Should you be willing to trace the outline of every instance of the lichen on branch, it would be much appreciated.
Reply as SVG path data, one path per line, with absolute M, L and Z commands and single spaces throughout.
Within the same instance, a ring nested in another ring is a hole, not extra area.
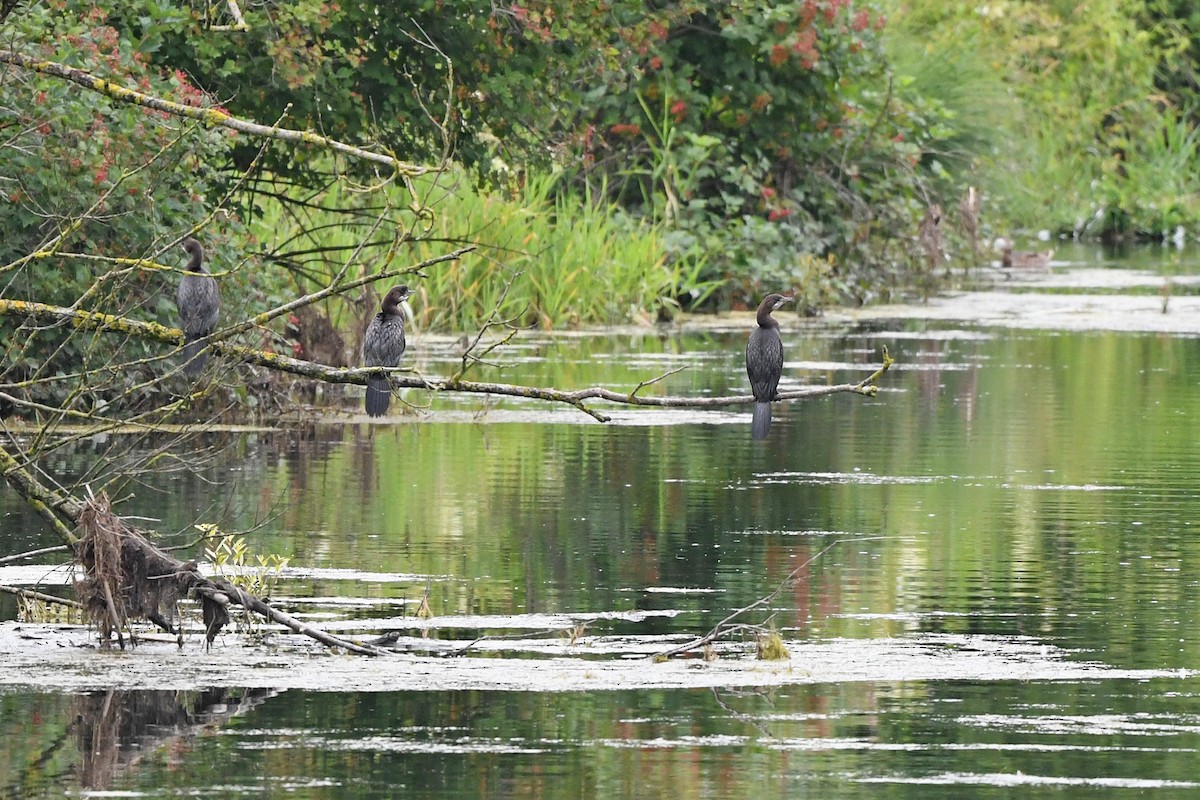
M 572 405 L 601 422 L 610 421 L 607 416 L 588 407 L 585 401 L 598 400 L 619 405 L 665 408 L 719 408 L 754 403 L 752 394 L 700 397 L 666 396 L 641 396 L 635 392 L 652 381 L 645 381 L 634 390 L 622 392 L 604 387 L 593 387 L 575 390 L 440 378 L 418 374 L 410 368 L 387 368 L 393 388 L 424 389 L 437 392 L 454 392 L 518 397 Z M 183 344 L 183 331 L 159 325 L 110 315 L 31 302 L 0 299 L 0 316 L 18 316 L 37 321 L 72 325 L 76 328 L 118 332 L 168 344 Z M 377 368 L 336 368 L 216 339 L 208 344 L 217 355 L 278 371 L 329 383 L 365 385 L 369 376 L 382 371 Z M 876 396 L 878 379 L 889 370 L 893 360 L 885 349 L 882 364 L 870 375 L 858 382 L 805 388 L 777 393 L 776 401 L 797 400 L 842 393 Z
M 354 146 L 313 132 L 264 125 L 235 117 L 220 109 L 189 106 L 152 96 L 105 79 L 87 71 L 56 62 L 32 57 L 6 49 L 0 49 L 0 63 L 6 63 L 39 73 L 61 78 L 120 102 L 137 105 L 183 118 L 195 120 L 208 127 L 221 127 L 255 136 L 320 147 L 355 158 L 387 166 L 398 176 L 413 177 L 433 172 L 436 168 L 402 161 L 390 154 Z

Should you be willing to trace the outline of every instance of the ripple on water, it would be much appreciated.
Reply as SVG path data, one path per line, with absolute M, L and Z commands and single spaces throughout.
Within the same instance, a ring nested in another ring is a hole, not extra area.
M 929 484 L 949 479 L 942 476 L 918 476 L 884 475 L 858 470 L 847 472 L 780 471 L 763 473 L 756 473 L 757 480 L 751 481 L 750 485 L 761 484 L 817 485 L 848 484 L 883 485 L 916 485 Z
M 961 724 L 1024 734 L 1111 736 L 1118 735 L 1135 735 L 1156 736 L 1186 734 L 1200 734 L 1200 717 L 1193 715 L 1182 715 L 1135 713 L 1131 714 L 1060 715 L 1025 716 L 996 714 L 969 715 L 957 718 Z
M 270 741 L 241 741 L 237 747 L 246 750 L 286 750 L 297 749 L 322 751 L 424 754 L 506 754 L 533 755 L 546 753 L 558 748 L 548 746 L 521 743 L 498 738 L 493 739 L 464 737 L 449 741 L 429 740 L 387 735 L 380 735 L 343 738 L 317 735 L 295 739 L 286 738 Z
M 1200 783 L 1188 781 L 1110 777 L 1082 777 L 1039 775 L 1020 773 L 940 773 L 926 776 L 862 776 L 846 775 L 846 779 L 862 783 L 886 783 L 947 786 L 951 785 L 1000 787 L 1001 788 L 1027 786 L 1072 786 L 1135 789 L 1192 788 L 1200 787 Z

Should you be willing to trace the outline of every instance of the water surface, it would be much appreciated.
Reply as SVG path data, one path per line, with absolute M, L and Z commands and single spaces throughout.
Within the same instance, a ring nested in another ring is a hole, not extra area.
M 215 441 L 227 450 L 199 475 L 165 472 L 149 483 L 111 488 L 124 513 L 148 516 L 175 541 L 191 539 L 196 519 L 243 531 L 257 551 L 287 555 L 292 565 L 275 598 L 299 614 L 347 632 L 394 630 L 437 641 L 492 637 L 594 638 L 599 660 L 606 640 L 698 636 L 733 610 L 764 595 L 823 549 L 763 614 L 797 648 L 861 641 L 864 652 L 889 652 L 880 642 L 917 643 L 951 664 L 987 641 L 1112 669 L 1156 671 L 1156 678 L 1024 676 L 829 681 L 765 687 L 434 691 L 397 683 L 380 691 L 319 692 L 221 686 L 202 691 L 42 692 L 9 688 L 0 694 L 0 792 L 23 797 L 53 796 L 82 787 L 150 796 L 428 797 L 964 797 L 1192 797 L 1200 787 L 1200 693 L 1197 618 L 1200 339 L 1190 334 L 1044 330 L 906 319 L 854 324 L 786 319 L 787 387 L 858 380 L 874 368 L 884 345 L 898 361 L 877 398 L 838 396 L 779 407 L 768 442 L 750 442 L 748 412 L 622 412 L 604 426 L 578 412 L 513 401 L 440 399 L 389 425 L 321 424 Z M 690 368 L 645 391 L 711 395 L 744 391 L 742 329 L 525 339 L 495 380 L 573 388 L 600 384 L 626 388 L 680 365 Z M 4 554 L 54 541 L 5 488 L 0 493 Z M 454 352 L 431 337 L 417 358 L 430 373 L 450 370 Z M 92 455 L 81 447 L 48 463 L 70 482 Z M 721 660 L 753 659 L 752 641 L 724 643 Z M 1194 266 L 1143 261 L 1137 267 L 1186 278 Z M 428 589 L 433 621 L 416 621 L 417 602 Z M 1088 267 L 1119 271 L 1123 262 L 1091 259 Z M 0 598 L 0 613 L 12 620 L 15 605 Z

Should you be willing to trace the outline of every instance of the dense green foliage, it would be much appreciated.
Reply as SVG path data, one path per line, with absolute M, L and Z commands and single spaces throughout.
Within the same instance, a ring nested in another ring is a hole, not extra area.
M 3 167 L 0 188 L 0 264 L 4 264 L 2 297 L 85 307 L 167 323 L 174 319 L 173 289 L 175 280 L 152 268 L 127 266 L 114 259 L 152 258 L 169 266 L 183 265 L 182 251 L 162 252 L 166 244 L 209 216 L 231 140 L 227 132 L 202 129 L 159 112 L 111 102 L 59 80 L 7 67 L 0 79 L 0 126 L 7 132 L 0 150 Z M 22 325 L 20 320 L 0 318 L 5 379 L 45 382 L 37 396 L 85 410 L 154 376 L 155 364 L 119 365 L 162 352 L 160 347 L 107 334 L 98 338 L 74 336 L 68 328 Z M 197 106 L 209 101 L 184 75 L 153 67 L 148 56 L 103 23 L 103 15 L 92 6 L 69 14 L 51 4 L 34 4 L 5 21 L 5 47 L 97 71 L 127 86 Z M 109 391 L 93 394 L 82 387 L 48 380 L 59 371 L 69 374 L 81 369 L 107 371 Z M 221 225 L 221 235 L 208 237 L 210 252 L 220 255 L 241 230 L 232 218 Z M 46 257 L 22 262 L 23 258 L 61 237 L 62 247 Z M 130 393 L 125 399 L 139 403 L 154 399 L 156 389 Z M 231 286 L 243 283 L 236 273 L 227 279 Z
M 530 177 L 512 200 L 474 191 L 462 180 L 456 185 L 455 214 L 437 217 L 434 242 L 464 240 L 480 242 L 480 251 L 430 275 L 422 287 L 430 299 L 419 322 L 435 328 L 469 329 L 496 310 L 495 319 L 547 328 L 593 322 L 612 324 L 670 318 L 679 307 L 676 299 L 701 300 L 717 286 L 699 278 L 706 262 L 697 252 L 670 260 L 664 255 L 663 226 L 640 222 L 612 204 L 558 188 L 556 179 Z M 421 247 L 433 256 L 435 244 Z
M 904 204 L 916 191 L 915 175 L 896 175 L 914 151 L 885 91 L 886 76 L 876 37 L 885 20 L 867 3 L 801 1 L 782 3 L 698 3 L 672 17 L 650 20 L 644 33 L 632 39 L 634 62 L 621 83 L 599 87 L 594 94 L 595 135 L 583 141 L 584 178 L 605 175 L 624 203 L 650 217 L 667 221 L 676 233 L 675 244 L 713 253 L 711 265 L 726 278 L 737 300 L 751 301 L 764 286 L 794 288 L 811 279 L 815 270 L 838 276 L 846 287 L 868 295 L 870 278 L 854 286 L 861 273 L 842 267 L 853 253 L 855 269 L 882 267 L 890 256 L 873 237 L 901 233 L 888 219 L 897 204 Z M 803 255 L 842 255 L 841 265 L 815 262 Z
M 976 163 L 976 177 L 988 193 L 996 228 L 1025 226 L 1108 240 L 1136 237 L 1157 239 L 1171 236 L 1178 225 L 1193 229 L 1200 223 L 1200 154 L 1197 150 L 1195 60 L 1197 19 L 1193 4 L 1156 0 L 1091 0 L 1086 4 L 1002 1 L 979 8 L 928 0 L 905 2 L 889 50 L 901 54 L 910 42 L 924 43 L 924 62 L 946 58 L 971 67 L 957 70 L 969 90 L 979 86 L 994 107 L 987 117 L 997 133 Z M 973 110 L 959 107 L 950 124 L 958 128 Z M 899 57 L 897 69 L 922 69 L 910 58 Z
M 1190 0 L 1146 0 L 1138 16 L 1141 26 L 1150 32 L 1154 45 L 1160 56 L 1155 75 L 1156 86 L 1167 95 L 1169 103 L 1182 111 L 1193 124 L 1200 118 L 1200 112 L 1195 95 L 1200 85 L 1200 7 Z
M 603 323 L 650 316 L 676 305 L 748 304 L 765 288 L 797 292 L 810 312 L 838 298 L 867 301 L 931 279 L 915 231 L 928 206 L 941 204 L 949 266 L 967 264 L 955 209 L 967 185 L 982 187 L 986 236 L 1038 227 L 1103 238 L 1167 234 L 1198 219 L 1194 76 L 1197 20 L 1189 4 L 1162 0 L 1095 0 L 1073 5 L 1004 0 L 981 7 L 924 0 L 793 0 L 781 3 L 689 0 L 648 6 L 632 0 L 515 2 L 412 0 L 383 14 L 376 2 L 307 0 L 246 8 L 240 28 L 226 5 L 166 0 L 28 0 L 2 22 L 6 47 L 68 63 L 158 96 L 195 105 L 222 105 L 235 115 L 384 147 L 406 161 L 447 167 L 442 189 L 390 182 L 350 158 L 193 126 L 10 67 L 0 88 L 14 136 L 5 143 L 0 218 L 6 229 L 0 260 L 10 264 L 70 220 L 87 220 L 67 237 L 67 252 L 145 255 L 202 220 L 208 241 L 252 260 L 258 300 L 310 290 L 355 252 L 360 273 L 397 257 L 424 255 L 470 238 L 485 245 L 480 261 L 454 264 L 429 278 L 422 318 L 436 325 L 477 325 L 514 274 L 511 305 L 538 324 Z M 5 294 L 72 303 L 99 272 L 60 258 L 53 269 L 18 269 Z M 168 281 L 152 271 L 134 270 L 105 286 L 115 312 L 149 303 L 154 317 L 169 322 Z M 495 230 L 519 225 L 521 207 L 546 230 L 489 237 L 479 215 L 500 214 Z M 547 240 L 555 226 L 577 241 L 566 259 Z M 330 306 L 327 313 L 349 326 L 361 318 Z M 365 249 L 353 234 L 374 230 Z M 606 250 L 627 235 L 630 250 Z M 582 281 L 594 269 L 606 279 Z
M 78 232 L 72 236 L 72 249 L 127 255 L 143 253 L 172 226 L 200 223 L 206 213 L 204 200 L 213 190 L 216 168 L 225 158 L 229 137 L 222 132 L 192 130 L 167 115 L 105 101 L 59 79 L 38 76 L 7 66 L 0 84 L 0 102 L 6 110 L 5 128 L 16 131 L 4 146 L 4 203 L 0 205 L 0 224 L 6 232 L 0 244 L 0 258 L 5 264 L 34 250 L 57 232 L 56 227 L 82 219 Z M 129 87 L 195 104 L 207 101 L 185 76 L 150 65 L 148 56 L 101 22 L 102 15 L 94 11 L 80 15 L 57 13 L 38 3 L 5 24 L 6 47 L 87 69 L 96 69 Z M 72 302 L 72 293 L 88 286 L 88 273 L 73 283 L 60 273 L 63 283 L 38 282 L 39 296 L 53 302 Z
M 707 255 L 706 280 L 732 278 L 729 288 L 738 300 L 750 300 L 764 284 L 797 288 L 836 276 L 854 296 L 871 297 L 880 269 L 904 269 L 907 253 L 886 247 L 887 240 L 906 235 L 921 176 L 908 169 L 920 148 L 908 141 L 921 132 L 898 99 L 883 91 L 885 69 L 876 38 L 885 20 L 868 4 L 837 0 L 803 0 L 788 3 L 686 2 L 649 10 L 641 2 L 522 2 L 506 8 L 478 1 L 413 3 L 401 14 L 381 15 L 373 2 L 301 2 L 249 17 L 249 31 L 235 35 L 197 35 L 214 21 L 199 13 L 122 22 L 141 41 L 162 39 L 161 58 L 189 73 L 236 112 L 258 117 L 263 109 L 288 110 L 287 120 L 342 137 L 376 138 L 411 160 L 437 161 L 450 156 L 498 191 L 512 186 L 510 176 L 561 168 L 602 211 L 623 208 L 666 229 L 664 258 L 690 258 L 698 249 Z M 300 174 L 326 166 L 277 148 L 272 166 Z M 558 320 L 589 316 L 577 307 Z M 828 298 L 813 291 L 814 306 Z

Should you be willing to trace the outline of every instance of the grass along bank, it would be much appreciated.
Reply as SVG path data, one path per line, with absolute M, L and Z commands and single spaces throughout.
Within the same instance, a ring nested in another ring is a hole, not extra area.
M 509 192 L 479 190 L 465 174 L 455 170 L 417 180 L 418 213 L 405 189 L 393 186 L 357 197 L 335 187 L 319 198 L 289 194 L 285 201 L 265 204 L 253 230 L 266 253 L 286 267 L 300 294 L 325 286 L 353 254 L 351 278 L 381 270 L 392 240 L 382 232 L 396 230 L 402 238 L 393 267 L 402 261 L 416 262 L 470 242 L 478 249 L 462 259 L 426 269 L 426 277 L 412 280 L 414 321 L 421 329 L 472 331 L 492 317 L 546 329 L 585 325 L 607 325 L 660 319 L 704 301 L 721 283 L 703 278 L 706 258 L 698 249 L 672 257 L 664 246 L 665 226 L 633 218 L 611 203 L 564 189 L 555 175 L 534 173 Z M 324 311 L 339 331 L 365 324 L 363 296 L 327 300 Z

